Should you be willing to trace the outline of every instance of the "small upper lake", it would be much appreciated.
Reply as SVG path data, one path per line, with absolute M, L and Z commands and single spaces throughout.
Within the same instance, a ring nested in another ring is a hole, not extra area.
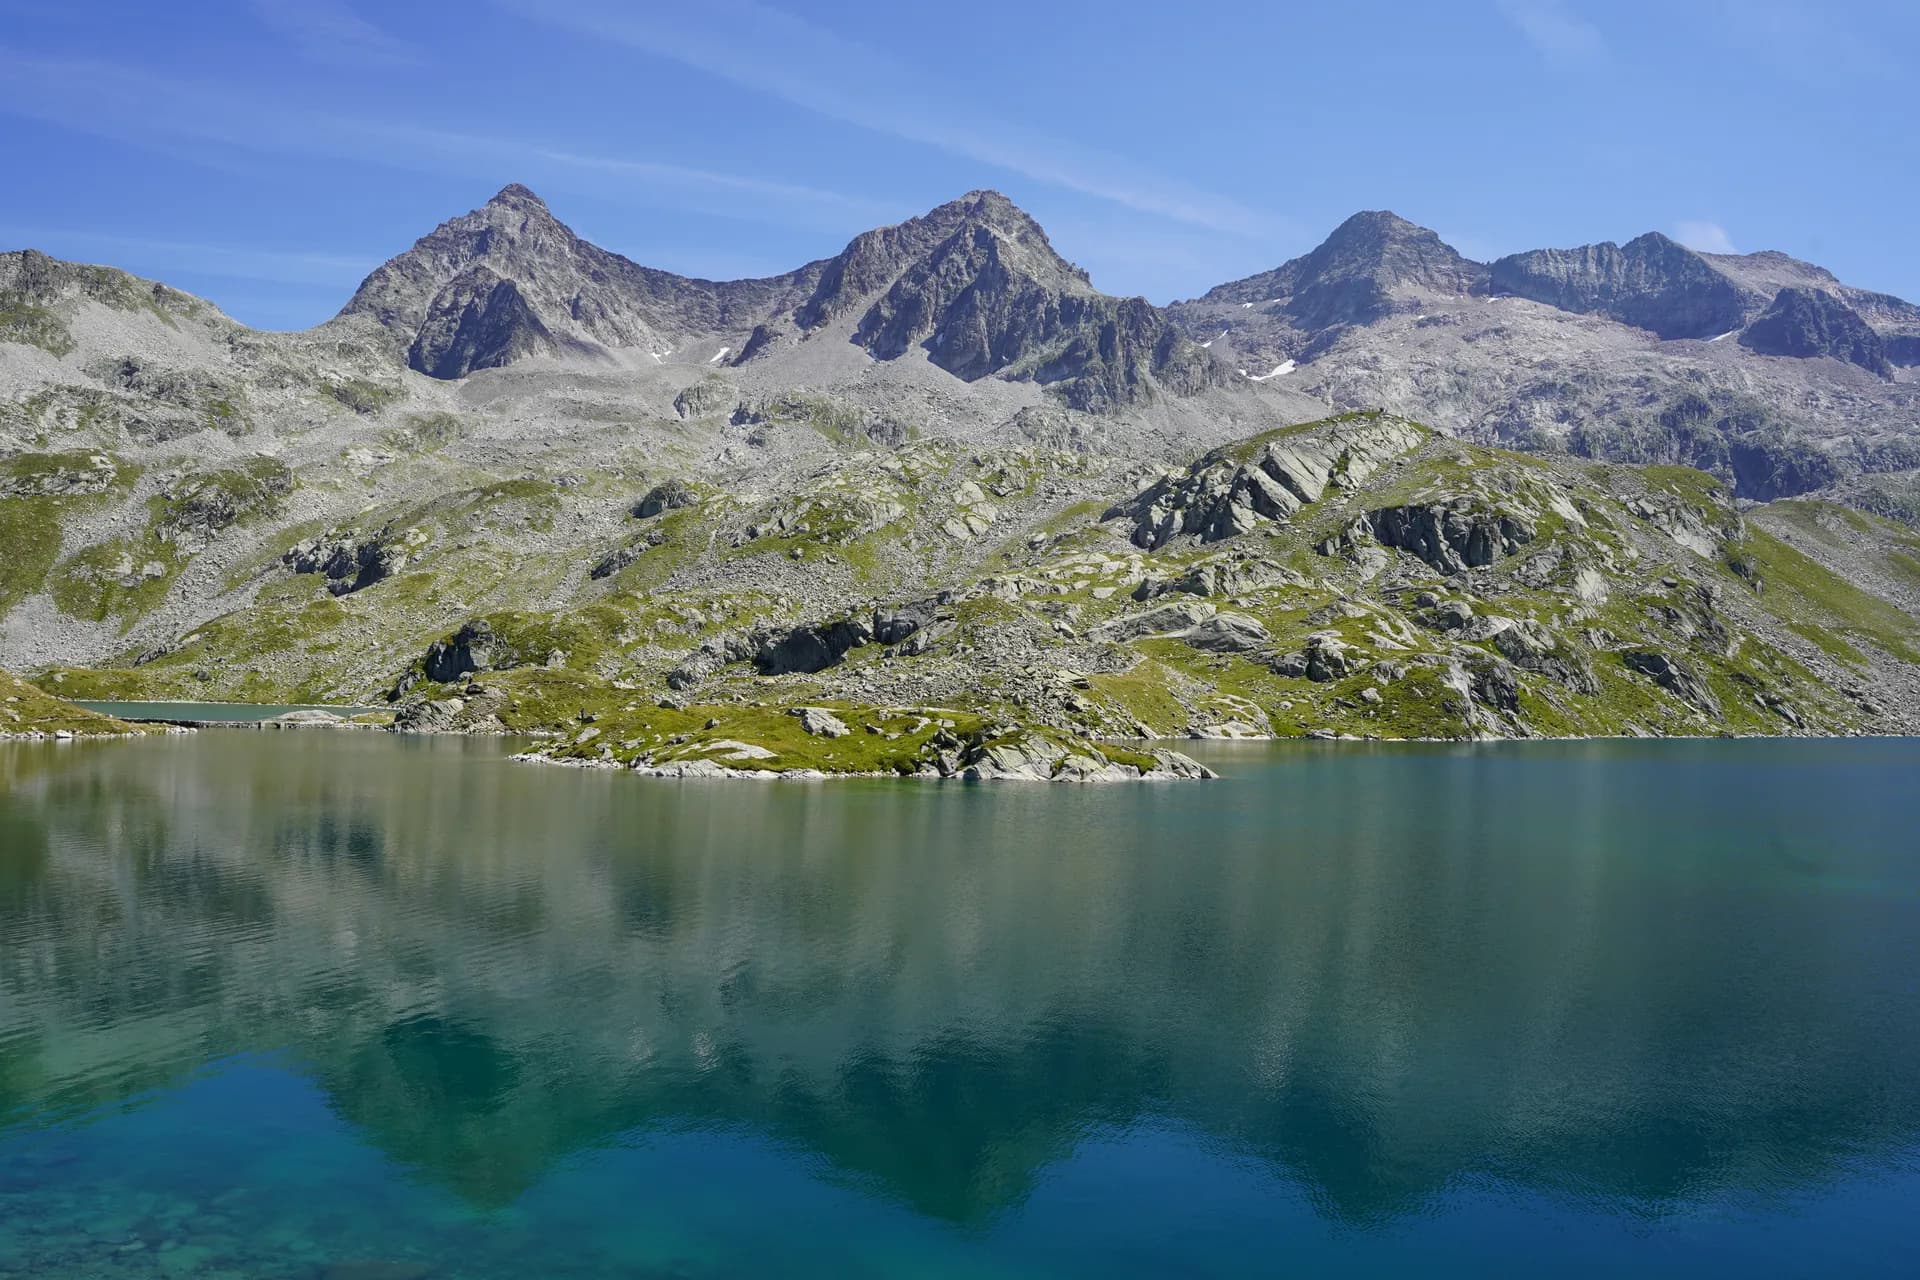
M 509 763 L 499 742 L 319 732 L 201 735 L 130 742 L 0 744 L 0 1276 L 291 1277 L 1557 1275 L 1909 1276 L 1920 1272 L 1920 741 L 1203 745 L 1221 782 L 1093 787 L 903 783 L 685 783 Z

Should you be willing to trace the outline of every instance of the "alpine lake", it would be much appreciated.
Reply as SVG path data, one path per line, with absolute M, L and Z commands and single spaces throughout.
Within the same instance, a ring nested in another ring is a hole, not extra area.
M 0 1276 L 424 1280 L 428 1277 L 1894 1276 L 1920 1275 L 1920 740 L 1738 740 L 1467 745 L 1198 744 L 1219 781 L 1095 786 L 892 782 L 679 782 L 512 763 L 513 742 L 361 732 L 213 730 L 130 742 L 0 743 Z

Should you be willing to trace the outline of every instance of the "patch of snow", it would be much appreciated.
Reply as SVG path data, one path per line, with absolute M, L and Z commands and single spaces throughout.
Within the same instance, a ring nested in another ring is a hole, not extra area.
M 720 361 L 729 353 L 730 347 L 723 346 L 715 355 L 709 358 L 708 363 L 712 364 Z
M 1717 343 L 1722 341 L 1737 334 L 1740 330 L 1736 329 L 1721 334 L 1707 340 L 1710 343 Z
M 1198 345 L 1203 349 L 1210 348 L 1213 344 L 1213 340 L 1209 340 Z
M 1269 372 L 1263 375 L 1248 375 L 1250 381 L 1261 382 L 1292 373 L 1297 367 L 1296 361 L 1289 359 L 1276 366 Z M 1244 376 L 1246 371 L 1241 371 Z

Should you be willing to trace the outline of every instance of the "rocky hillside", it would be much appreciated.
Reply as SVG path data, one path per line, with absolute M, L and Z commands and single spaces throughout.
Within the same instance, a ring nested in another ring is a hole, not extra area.
M 1696 252 L 1656 233 L 1629 241 L 1520 253 L 1489 264 L 1471 263 L 1426 230 L 1385 212 L 1351 218 L 1313 253 L 1169 309 L 1177 320 L 1250 381 L 1282 382 L 1338 408 L 1387 407 L 1473 441 L 1607 460 L 1683 464 L 1706 469 L 1731 484 L 1737 496 L 1761 501 L 1823 490 L 1850 501 L 1862 485 L 1879 494 L 1875 509 L 1902 514 L 1920 471 L 1920 308 L 1896 298 L 1845 286 L 1828 272 L 1778 253 L 1715 255 Z
M 1664 340 L 1608 317 L 1487 294 L 1493 274 L 1390 214 L 1357 217 L 1326 251 L 1197 305 L 1225 329 L 1194 343 L 1155 307 L 1098 293 L 1025 214 L 994 193 L 973 193 L 783 277 L 721 285 L 653 272 L 579 241 L 531 193 L 513 187 L 374 273 L 339 318 L 305 334 L 256 333 L 166 286 L 22 252 L 0 258 L 0 660 L 63 695 L 360 703 L 388 699 L 406 728 L 545 732 L 550 755 L 669 772 L 880 772 L 1114 778 L 1192 771 L 1178 757 L 1105 744 L 1119 738 L 1312 734 L 1399 737 L 1896 730 L 1914 725 L 1914 537 L 1896 524 L 1851 510 L 1845 534 L 1736 498 L 1801 455 L 1829 447 L 1760 420 L 1754 370 L 1807 370 L 1904 395 L 1910 384 L 1830 356 L 1761 355 L 1747 344 Z M 1472 426 L 1462 441 L 1408 413 L 1327 413 L 1330 378 L 1388 402 L 1445 386 L 1463 402 L 1554 377 L 1604 400 L 1606 379 L 1531 356 L 1474 373 L 1444 372 L 1463 350 L 1509 353 L 1537 330 L 1571 363 L 1598 345 L 1729 364 L 1747 390 L 1672 375 L 1695 396 L 1631 418 L 1550 418 L 1560 434 Z M 1748 275 L 1782 281 L 1747 321 L 1751 343 L 1845 343 L 1861 336 L 1820 305 L 1778 300 L 1811 280 L 1756 261 Z M 1292 367 L 1240 377 L 1216 353 L 1268 340 L 1299 343 Z M 1837 292 L 1874 335 L 1897 329 L 1899 308 Z M 1656 461 L 1684 453 L 1724 473 L 1616 464 L 1626 441 Z M 1516 436 L 1540 456 L 1486 447 Z

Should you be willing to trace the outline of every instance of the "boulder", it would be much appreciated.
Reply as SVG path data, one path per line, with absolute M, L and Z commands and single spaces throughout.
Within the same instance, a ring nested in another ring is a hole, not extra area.
M 1344 678 L 1355 670 L 1349 655 L 1349 646 L 1334 632 L 1318 632 L 1309 636 L 1302 651 L 1277 657 L 1270 665 L 1274 673 L 1293 678 L 1306 678 L 1317 683 L 1329 683 Z
M 1183 601 L 1160 606 L 1141 613 L 1112 620 L 1095 628 L 1089 633 L 1092 638 L 1108 642 L 1119 642 L 1149 636 L 1179 635 L 1214 617 L 1216 613 L 1214 606 L 1196 601 Z
M 852 730 L 829 709 L 817 707 L 797 707 L 789 709 L 788 714 L 799 719 L 803 730 L 809 735 L 836 738 L 848 736 Z
M 635 518 L 646 519 L 656 517 L 670 510 L 680 509 L 694 505 L 699 501 L 699 494 L 681 479 L 671 479 L 656 485 L 635 504 L 631 512 Z
M 1271 642 L 1271 635 L 1259 621 L 1247 615 L 1231 612 L 1223 612 L 1196 625 L 1185 636 L 1186 642 L 1193 647 L 1207 651 L 1235 653 L 1257 650 Z

